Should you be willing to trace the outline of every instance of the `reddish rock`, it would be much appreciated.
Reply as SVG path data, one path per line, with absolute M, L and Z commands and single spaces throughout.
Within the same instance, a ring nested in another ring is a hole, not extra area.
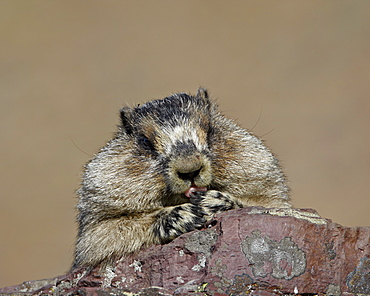
M 114 267 L 102 269 L 96 268 L 90 271 L 78 269 L 66 275 L 47 280 L 30 282 L 17 286 L 0 289 L 3 296 L 9 293 L 16 295 L 32 294 L 45 295 L 125 295 L 129 292 L 140 293 L 139 295 L 242 295 L 263 295 L 302 294 L 307 293 L 327 295 L 341 295 L 370 294 L 370 227 L 345 227 L 322 218 L 314 210 L 280 209 L 270 209 L 251 207 L 218 214 L 206 229 L 185 234 L 166 245 L 152 247 L 132 256 L 119 260 Z

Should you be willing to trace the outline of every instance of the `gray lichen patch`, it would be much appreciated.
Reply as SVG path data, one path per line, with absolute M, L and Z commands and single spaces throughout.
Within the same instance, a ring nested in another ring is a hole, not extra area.
M 355 268 L 355 270 L 348 275 L 347 280 L 347 285 L 349 289 L 349 291 L 355 293 L 370 294 L 370 258 L 366 257 L 363 257 L 360 261 L 359 265 Z
M 140 261 L 136 260 L 135 259 L 133 263 L 129 265 L 129 267 L 133 267 L 135 272 L 142 272 L 142 263 Z
M 184 245 L 186 249 L 194 253 L 198 253 L 197 257 L 198 263 L 191 268 L 194 271 L 199 271 L 204 268 L 205 268 L 207 260 L 211 255 L 212 250 L 214 246 L 217 241 L 218 236 L 215 230 L 211 229 L 207 229 L 207 230 L 196 232 L 189 236 Z
M 39 289 L 47 285 L 51 285 L 55 286 L 56 282 L 57 282 L 57 278 L 53 278 L 51 279 L 47 279 L 31 281 L 27 281 L 19 285 L 19 289 L 18 291 L 23 293 L 27 292 L 31 292 Z
M 341 291 L 340 286 L 332 284 L 329 284 L 328 288 L 326 292 L 326 295 L 331 296 L 339 296 L 341 295 Z
M 285 237 L 279 242 L 273 240 L 267 236 L 261 235 L 260 230 L 253 230 L 251 237 L 248 236 L 242 241 L 241 246 L 243 252 L 251 265 L 254 276 L 259 277 L 265 277 L 268 275 L 278 279 L 284 279 L 289 280 L 304 273 L 306 266 L 306 257 L 304 252 L 298 248 L 298 246 L 294 243 L 290 237 Z
M 334 243 L 332 240 L 331 242 L 325 243 L 325 253 L 328 257 L 330 260 L 334 260 L 337 255 L 336 252 L 335 253 L 333 246 L 334 248 Z
M 116 277 L 116 273 L 114 272 L 114 268 L 110 266 L 107 266 L 104 271 L 103 282 L 102 287 L 110 287 L 112 283 L 113 278 Z
M 254 281 L 250 276 L 246 274 L 241 274 L 243 275 L 235 275 L 234 278 L 232 285 L 230 285 L 227 289 L 228 296 L 229 295 L 241 295 L 245 294 L 246 295 L 250 293 L 253 288 L 253 285 Z
M 222 259 L 216 259 L 216 260 L 214 264 L 211 268 L 211 272 L 221 278 L 223 277 L 223 274 L 226 269 L 227 269 L 227 265 L 222 262 Z
M 186 242 L 185 243 L 185 248 L 192 252 L 197 253 L 201 253 L 208 257 L 211 255 L 212 248 L 213 248 L 217 241 L 218 235 L 214 229 L 207 229 L 207 230 L 195 232 L 187 238 Z
M 176 288 L 174 295 L 186 295 L 194 293 L 199 290 L 200 285 L 198 280 L 192 280 Z
M 192 268 L 193 271 L 199 271 L 203 268 L 205 268 L 207 259 L 205 255 L 203 254 L 199 254 L 197 258 L 198 260 L 198 264 L 194 265 Z

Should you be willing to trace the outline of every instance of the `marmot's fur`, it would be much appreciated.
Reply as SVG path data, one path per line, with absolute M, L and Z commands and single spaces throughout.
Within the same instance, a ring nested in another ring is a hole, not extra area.
M 278 161 L 260 139 L 217 111 L 216 103 L 209 98 L 206 90 L 200 88 L 195 96 L 183 93 L 173 95 L 164 99 L 151 101 L 133 109 L 125 107 L 121 110 L 121 123 L 115 136 L 86 164 L 82 185 L 78 192 L 78 218 L 79 228 L 75 254 L 74 267 L 92 267 L 103 262 L 111 262 L 115 259 L 151 245 L 165 243 L 182 234 L 202 227 L 212 214 L 241 207 L 253 206 L 276 207 L 291 207 L 287 183 Z

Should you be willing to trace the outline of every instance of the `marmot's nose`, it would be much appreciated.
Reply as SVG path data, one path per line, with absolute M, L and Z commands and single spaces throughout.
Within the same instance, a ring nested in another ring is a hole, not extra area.
M 199 169 L 193 171 L 187 172 L 183 173 L 185 172 L 178 172 L 178 175 L 180 179 L 184 180 L 188 180 L 193 181 L 199 174 L 202 168 L 201 166 Z

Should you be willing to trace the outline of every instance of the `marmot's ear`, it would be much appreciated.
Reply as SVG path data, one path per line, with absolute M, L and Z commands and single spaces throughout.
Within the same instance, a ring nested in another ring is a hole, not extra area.
M 127 107 L 123 107 L 120 111 L 121 124 L 124 129 L 126 130 L 127 134 L 131 134 L 132 132 L 131 118 L 132 112 L 133 111 L 131 108 Z
M 201 99 L 205 101 L 207 108 L 210 114 L 212 115 L 216 114 L 217 110 L 217 105 L 214 101 L 209 98 L 209 94 L 207 90 L 207 89 L 200 87 L 197 92 L 196 97 Z
M 209 98 L 209 95 L 207 89 L 200 87 L 197 91 L 196 97 L 206 100 L 210 99 Z

